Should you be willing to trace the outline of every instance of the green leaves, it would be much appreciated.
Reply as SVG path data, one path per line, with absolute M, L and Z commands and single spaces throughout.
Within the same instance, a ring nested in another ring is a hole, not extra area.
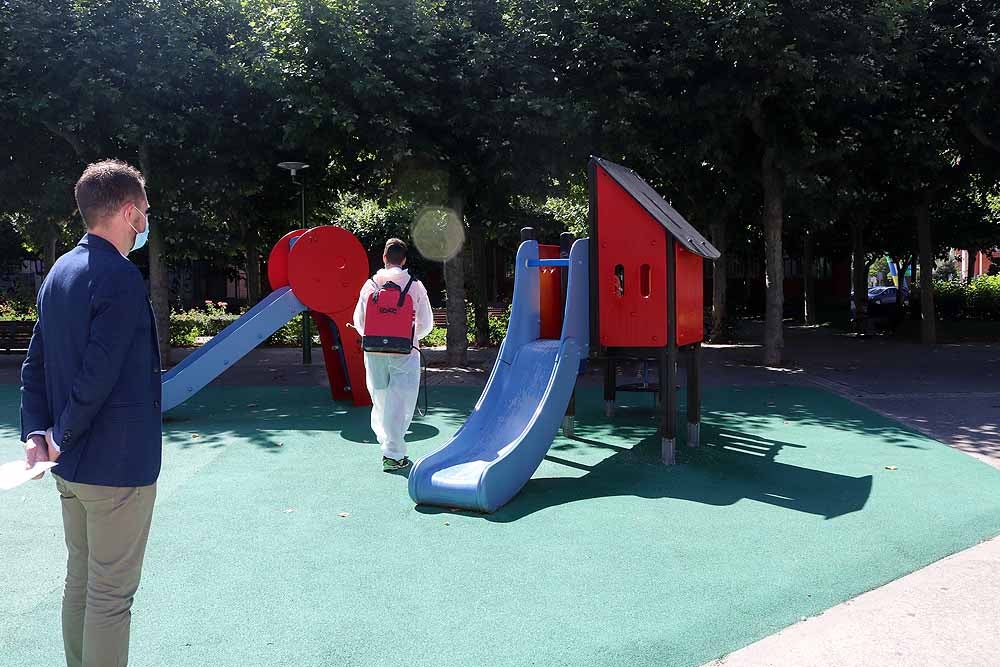
M 733 230 L 746 237 L 761 208 L 761 157 L 769 150 L 783 181 L 790 230 L 872 217 L 871 241 L 912 248 L 912 229 L 901 211 L 915 192 L 930 187 L 941 191 L 939 239 L 975 239 L 993 232 L 976 193 L 993 191 L 1000 167 L 1000 15 L 995 3 L 865 0 L 770 2 L 555 0 L 8 0 L 0 4 L 0 121 L 9 129 L 0 154 L 1 212 L 17 218 L 33 251 L 80 228 L 73 216 L 72 185 L 86 161 L 112 155 L 137 163 L 143 154 L 170 261 L 210 258 L 237 265 L 251 244 L 263 249 L 299 222 L 299 191 L 274 164 L 296 158 L 314 165 L 303 175 L 312 222 L 341 221 L 372 242 L 390 229 L 403 233 L 418 209 L 463 199 L 468 230 L 513 245 L 519 223 L 584 232 L 585 194 L 562 184 L 580 181 L 590 153 L 623 161 L 644 175 L 700 227 L 731 218 Z

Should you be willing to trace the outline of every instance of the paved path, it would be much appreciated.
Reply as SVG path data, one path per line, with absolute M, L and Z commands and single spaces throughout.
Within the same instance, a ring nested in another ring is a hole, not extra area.
M 931 348 L 917 344 L 897 342 L 879 338 L 860 338 L 836 334 L 824 329 L 792 328 L 786 332 L 786 368 L 781 371 L 746 367 L 741 378 L 731 377 L 745 382 L 752 373 L 760 379 L 780 374 L 785 382 L 809 382 L 829 389 L 1000 468 L 1000 344 L 976 344 L 944 345 Z M 760 349 L 735 354 L 730 350 L 723 349 L 705 355 L 715 357 L 711 363 L 724 366 L 755 361 Z
M 712 663 L 713 667 L 992 667 L 1000 663 L 1000 539 L 995 539 L 931 565 L 910 575 L 844 603 Z

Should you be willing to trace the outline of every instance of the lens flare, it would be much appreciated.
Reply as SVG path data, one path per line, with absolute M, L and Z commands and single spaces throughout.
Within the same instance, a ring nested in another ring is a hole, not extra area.
M 413 224 L 411 237 L 414 245 L 423 257 L 431 260 L 444 262 L 449 260 L 460 252 L 464 244 L 465 236 L 462 224 L 454 210 L 444 207 L 426 207 L 419 212 Z

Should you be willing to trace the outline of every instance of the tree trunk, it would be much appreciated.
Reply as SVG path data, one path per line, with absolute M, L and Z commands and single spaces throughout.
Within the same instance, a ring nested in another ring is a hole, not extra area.
M 498 249 L 496 244 L 489 245 L 489 250 L 491 273 L 491 299 L 494 303 L 503 301 L 500 295 L 499 282 L 500 270 L 498 258 Z
M 815 295 L 814 239 L 808 228 L 804 233 L 802 267 L 804 302 L 804 314 L 803 321 L 806 326 L 816 325 Z
M 261 291 L 260 268 L 261 263 L 259 250 L 256 239 L 250 238 L 247 243 L 246 264 L 246 273 L 248 297 L 248 305 L 251 307 L 259 302 L 261 297 Z
M 45 264 L 44 273 L 47 274 L 51 269 L 57 258 L 57 254 L 59 234 L 59 229 L 57 224 L 53 223 L 50 225 L 49 238 L 46 245 L 45 256 Z
M 854 328 L 856 333 L 863 334 L 867 332 L 867 291 L 866 268 L 863 224 L 856 222 L 851 224 L 851 247 L 852 251 L 851 262 L 851 280 L 853 295 L 853 302 L 855 307 Z
M 159 342 L 161 367 L 168 367 L 170 363 L 170 326 L 169 283 L 164 255 L 163 229 L 157 223 L 150 227 L 148 240 L 150 295 Z M 150 161 L 147 145 L 142 145 L 139 152 L 140 168 L 148 184 L 150 181 Z
M 928 198 L 924 197 L 917 207 L 915 213 L 918 235 L 921 303 L 921 337 L 924 344 L 932 345 L 936 343 L 936 327 L 933 285 L 933 257 Z
M 164 259 L 162 232 L 158 225 L 152 225 L 148 239 L 149 255 L 149 273 L 151 298 L 159 341 L 161 364 L 166 368 L 170 363 L 169 285 L 166 265 Z
M 765 238 L 765 251 L 766 261 L 765 272 L 766 300 L 764 338 L 764 365 L 777 365 L 781 363 L 783 346 L 784 272 L 784 259 L 782 243 L 783 223 L 783 198 L 784 190 L 783 175 L 776 163 L 776 150 L 769 145 L 765 148 L 761 163 L 761 175 L 764 198 L 763 223 Z
M 488 296 L 489 289 L 486 244 L 482 231 L 470 227 L 472 244 L 471 251 L 474 281 L 472 292 L 473 307 L 475 324 L 475 343 L 477 347 L 485 347 L 489 345 Z
M 712 315 L 710 337 L 711 342 L 725 342 L 727 338 L 726 326 L 728 321 L 727 296 L 727 265 L 726 246 L 727 242 L 726 233 L 726 220 L 722 219 L 712 223 L 710 229 L 713 244 L 721 253 L 721 257 L 712 263 L 712 276 L 713 292 Z
M 454 257 L 444 263 L 444 269 L 448 322 L 446 343 L 448 364 L 454 366 L 464 366 L 467 362 L 467 351 L 468 345 L 465 288 L 464 251 L 460 250 Z M 458 182 L 453 176 L 449 184 L 449 206 L 455 213 L 460 224 L 464 226 L 464 194 Z

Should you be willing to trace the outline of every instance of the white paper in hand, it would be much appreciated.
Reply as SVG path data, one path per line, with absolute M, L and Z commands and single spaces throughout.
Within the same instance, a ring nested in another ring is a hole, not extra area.
M 56 462 L 39 462 L 29 469 L 25 469 L 25 460 L 19 460 L 0 465 L 0 490 L 7 490 L 12 489 L 28 481 L 55 466 Z

